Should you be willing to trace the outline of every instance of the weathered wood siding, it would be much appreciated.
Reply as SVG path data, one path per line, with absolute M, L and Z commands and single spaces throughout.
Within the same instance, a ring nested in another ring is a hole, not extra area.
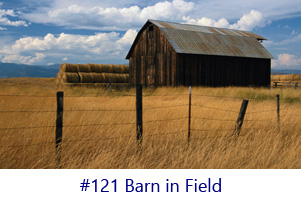
M 199 55 L 179 54 L 175 52 L 173 48 L 159 28 L 152 24 L 148 24 L 141 33 L 130 57 L 130 84 L 133 85 L 140 83 L 146 86 L 166 86 L 195 85 L 216 87 L 219 86 L 270 86 L 270 75 L 271 59 L 260 59 L 239 57 L 219 56 Z
M 176 81 L 177 55 L 172 47 L 164 35 L 159 28 L 151 24 L 144 29 L 139 38 L 136 44 L 133 52 L 130 58 L 130 84 L 133 85 L 137 83 L 140 83 L 146 86 L 160 86 L 164 85 L 171 86 L 177 86 Z
M 216 87 L 221 86 L 269 86 L 270 84 L 270 67 L 271 59 L 261 59 L 249 58 L 237 57 L 219 56 L 197 55 L 186 55 L 179 55 L 178 59 L 179 61 L 179 67 L 180 73 L 184 73 L 180 75 L 179 84 L 182 85 L 196 85 Z

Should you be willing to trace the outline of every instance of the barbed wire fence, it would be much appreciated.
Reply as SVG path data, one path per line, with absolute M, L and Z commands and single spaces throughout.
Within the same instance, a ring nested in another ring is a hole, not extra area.
M 7 113 L 56 113 L 55 123 L 49 125 L 21 127 L 0 127 L 0 131 L 19 130 L 51 129 L 55 129 L 55 134 L 54 141 L 47 142 L 7 145 L 0 145 L 0 148 L 18 148 L 42 146 L 55 146 L 55 150 L 58 164 L 60 164 L 62 148 L 62 142 L 68 144 L 72 143 L 102 140 L 113 140 L 132 137 L 136 136 L 138 151 L 142 152 L 142 146 L 141 148 L 143 138 L 158 136 L 164 136 L 180 134 L 184 136 L 187 134 L 188 145 L 192 136 L 196 134 L 199 136 L 205 133 L 217 133 L 226 131 L 231 132 L 230 136 L 239 137 L 244 122 L 272 122 L 276 120 L 275 125 L 270 126 L 280 131 L 280 104 L 279 95 L 276 96 L 277 102 L 277 108 L 272 110 L 247 111 L 248 101 L 238 97 L 192 94 L 190 86 L 188 94 L 178 94 L 156 95 L 147 94 L 143 95 L 142 85 L 136 85 L 136 94 L 120 94 L 121 97 L 136 97 L 136 109 L 64 109 L 64 98 L 74 98 L 74 99 L 82 97 L 91 98 L 97 98 L 105 96 L 111 96 L 111 94 L 102 94 L 95 96 L 64 96 L 64 92 L 57 92 L 57 96 L 23 95 L 0 95 L 0 97 L 6 97 L 45 98 L 52 98 L 56 99 L 57 105 L 57 110 L 0 110 L 0 114 Z M 136 126 L 135 135 L 134 133 L 124 136 L 106 138 L 94 137 L 89 137 L 79 140 L 63 140 L 63 129 L 79 127 L 121 126 L 125 126 L 127 125 Z M 102 123 L 72 124 L 64 125 L 63 114 L 70 112 L 101 112 L 115 113 L 136 113 L 136 121 L 131 122 L 113 123 Z M 144 97 L 168 97 L 171 96 L 177 97 L 181 96 L 187 98 L 188 103 L 180 104 L 169 106 L 143 107 L 143 101 Z M 220 107 L 216 107 L 204 104 L 199 100 L 193 100 L 197 102 L 192 103 L 192 97 L 200 98 L 201 97 L 209 97 L 223 99 L 229 99 L 242 100 L 242 105 L 235 110 L 225 109 Z M 187 129 L 172 130 L 171 132 L 159 132 L 144 134 L 143 130 L 143 126 L 148 124 L 168 122 L 181 122 L 185 123 L 185 119 L 187 123 Z M 187 115 L 183 116 L 164 119 L 153 119 L 143 121 L 143 113 L 164 110 L 169 110 L 175 108 L 187 109 Z M 220 117 L 216 117 L 212 118 L 204 116 L 198 116 L 192 115 L 192 110 L 196 108 L 199 109 L 206 109 L 227 114 L 229 113 L 238 115 L 236 119 L 224 119 Z M 210 122 L 214 121 L 231 124 L 226 127 L 228 128 L 214 129 L 201 129 L 193 126 L 192 121 L 199 122 Z M 274 113 L 278 114 L 274 117 L 263 119 L 243 119 L 247 116 L 255 115 L 265 113 Z M 281 117 L 290 116 L 301 116 L 297 113 L 293 114 L 285 114 Z M 294 108 L 289 108 L 281 109 L 281 111 L 296 109 L 299 109 L 299 106 Z M 211 137 L 216 138 L 221 136 L 217 135 Z M 250 130 L 253 128 L 245 128 L 245 130 Z M 196 139 L 199 137 L 193 137 Z M 233 126 L 233 128 L 228 127 Z

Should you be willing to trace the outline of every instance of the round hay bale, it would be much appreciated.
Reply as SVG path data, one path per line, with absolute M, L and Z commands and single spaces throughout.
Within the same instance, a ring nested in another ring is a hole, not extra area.
M 73 73 L 71 72 L 75 73 L 73 72 L 78 72 L 78 68 L 77 65 L 74 64 L 64 63 L 62 65 L 61 63 L 60 70 L 64 72 L 69 72 Z
M 86 64 L 87 67 L 89 67 L 90 71 L 94 73 L 102 73 L 103 71 L 102 72 L 102 68 L 101 64 Z
M 291 74 L 289 75 L 287 75 L 287 81 L 293 81 L 293 75 Z
M 127 74 L 125 75 L 126 79 L 126 82 L 124 83 L 129 83 L 129 74 Z
M 82 83 L 93 83 L 93 75 L 94 74 L 90 73 L 79 72 L 78 74 L 79 74 L 81 84 Z
M 91 72 L 89 67 L 85 65 L 81 64 L 76 64 L 78 68 L 78 72 L 84 72 L 88 73 Z
M 112 82 L 110 83 L 116 83 L 116 74 L 112 73 L 104 73 L 105 78 L 105 82 L 108 83 Z
M 271 81 L 275 82 L 276 81 L 280 81 L 280 75 L 272 75 L 271 77 Z
M 105 83 L 105 74 L 103 73 L 93 73 L 93 82 L 96 83 Z
M 124 73 L 127 73 L 128 75 L 129 71 L 129 66 L 127 65 L 123 65 Z
M 280 75 L 280 81 L 288 81 L 289 78 L 288 75 Z
M 124 69 L 122 65 L 112 65 L 113 68 L 113 72 L 116 73 L 124 73 Z
M 101 64 L 102 70 L 104 73 L 113 73 L 113 65 L 111 64 L 109 65 L 105 64 Z
M 126 74 L 116 74 L 116 83 L 126 83 Z
M 301 80 L 301 75 L 297 74 L 293 75 L 293 81 L 297 81 L 297 82 Z
M 61 73 L 60 70 L 57 74 L 56 79 L 56 85 L 60 85 L 61 84 L 62 76 L 61 78 Z
M 69 73 L 65 72 L 64 74 L 63 72 L 63 82 L 68 83 L 79 83 L 79 77 L 78 73 Z

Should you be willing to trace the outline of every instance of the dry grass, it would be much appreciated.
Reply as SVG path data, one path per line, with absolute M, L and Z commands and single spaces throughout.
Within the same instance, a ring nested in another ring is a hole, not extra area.
M 300 90 L 289 89 L 217 88 L 192 88 L 192 129 L 190 146 L 187 145 L 187 139 L 188 89 L 183 87 L 177 88 L 144 89 L 143 107 L 144 135 L 141 154 L 137 154 L 137 148 L 135 132 L 135 110 L 135 96 L 122 96 L 118 93 L 107 96 L 93 97 L 108 92 L 100 88 L 86 88 L 80 87 L 64 88 L 65 96 L 69 96 L 64 99 L 64 123 L 61 164 L 57 164 L 54 141 L 55 127 L 24 129 L 2 129 L 28 127 L 55 126 L 56 112 L 56 92 L 59 88 L 55 87 L 55 79 L 8 79 L 0 80 L 0 95 L 54 96 L 52 97 L 32 97 L 0 96 L 0 111 L 17 110 L 32 111 L 41 110 L 54 112 L 0 112 L 0 168 L 152 168 L 279 168 L 301 168 L 301 144 L 300 131 L 301 107 Z M 250 100 L 242 131 L 239 137 L 232 136 L 236 118 L 240 108 L 242 98 Z M 281 97 L 281 131 L 277 132 L 275 94 L 279 93 Z M 96 111 L 66 111 L 70 110 L 104 110 L 129 110 L 112 112 Z M 219 96 L 238 97 L 232 98 L 210 97 L 209 95 Z M 131 90 L 125 94 L 134 95 L 135 90 Z M 119 125 L 106 125 L 104 124 L 134 123 Z M 149 109 L 156 107 L 168 107 L 164 109 Z M 221 109 L 217 110 L 209 107 Z

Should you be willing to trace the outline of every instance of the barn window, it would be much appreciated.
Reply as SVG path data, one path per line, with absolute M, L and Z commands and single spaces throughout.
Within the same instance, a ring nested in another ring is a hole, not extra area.
M 153 26 L 149 26 L 149 31 L 153 31 L 154 30 Z

